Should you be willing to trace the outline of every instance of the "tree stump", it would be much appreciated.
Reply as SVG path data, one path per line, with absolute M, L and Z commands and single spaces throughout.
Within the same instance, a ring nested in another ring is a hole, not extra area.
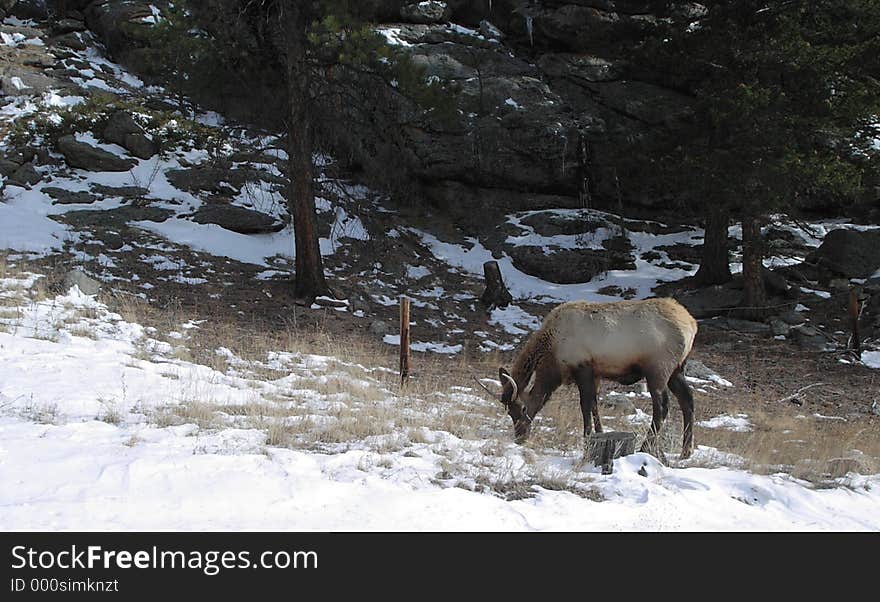
M 506 307 L 513 299 L 511 294 L 504 284 L 499 266 L 497 261 L 488 261 L 483 264 L 486 283 L 486 288 L 481 297 L 481 302 L 488 307 L 489 310 L 499 307 Z
M 613 470 L 613 459 L 635 453 L 635 433 L 627 432 L 612 431 L 592 434 L 586 443 L 586 458 L 594 463 L 594 466 L 601 466 L 603 475 L 611 474 Z

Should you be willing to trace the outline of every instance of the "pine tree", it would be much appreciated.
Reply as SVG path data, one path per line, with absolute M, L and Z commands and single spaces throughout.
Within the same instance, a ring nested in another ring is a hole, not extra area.
M 694 121 L 658 163 L 671 172 L 681 190 L 689 190 L 707 218 L 707 235 L 700 275 L 703 282 L 716 283 L 729 278 L 726 264 L 728 215 L 738 217 L 743 227 L 743 270 L 747 315 L 761 317 L 767 303 L 762 274 L 764 253 L 760 227 L 766 215 L 776 211 L 795 212 L 819 198 L 825 206 L 843 206 L 855 202 L 866 189 L 866 175 L 876 168 L 876 149 L 872 147 L 880 108 L 880 4 L 873 0 L 725 0 L 707 3 L 708 15 L 684 27 L 670 27 L 643 49 L 642 56 L 669 70 L 695 98 Z
M 254 80 L 252 73 L 272 74 L 261 79 L 265 94 L 283 97 L 283 126 L 286 132 L 289 173 L 288 203 L 295 233 L 295 298 L 309 305 L 318 295 L 334 296 L 325 278 L 318 238 L 315 193 L 316 167 L 314 161 L 323 141 L 338 137 L 345 124 L 338 121 L 360 110 L 369 111 L 374 107 L 358 107 L 359 90 L 377 86 L 380 81 L 418 106 L 428 109 L 451 106 L 443 82 L 428 82 L 417 69 L 364 19 L 364 4 L 353 0 L 264 0 L 257 2 L 246 0 L 209 0 L 186 3 L 196 23 L 207 31 L 214 44 L 217 60 L 246 85 Z M 277 82 L 266 82 L 276 76 Z

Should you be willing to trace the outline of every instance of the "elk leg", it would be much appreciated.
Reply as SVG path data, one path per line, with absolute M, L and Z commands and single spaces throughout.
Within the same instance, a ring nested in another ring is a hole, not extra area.
M 694 401 L 692 391 L 685 378 L 681 370 L 677 370 L 671 377 L 669 381 L 668 386 L 678 401 L 682 411 L 683 417 L 683 439 L 681 457 L 683 459 L 689 458 L 693 450 L 693 435 Z
M 587 367 L 582 367 L 576 371 L 574 375 L 577 386 L 579 390 L 581 407 L 584 426 L 584 437 L 588 437 L 592 431 L 592 424 L 591 417 L 595 420 L 596 432 L 602 432 L 601 424 L 598 416 L 597 399 L 597 381 L 591 368 Z
M 659 383 L 657 379 L 648 376 L 647 384 L 652 400 L 652 424 L 640 451 L 652 454 L 660 458 L 660 453 L 657 447 L 657 438 L 666 415 L 664 411 L 664 405 L 668 405 L 668 395 L 666 404 L 664 404 L 664 395 L 666 386 Z

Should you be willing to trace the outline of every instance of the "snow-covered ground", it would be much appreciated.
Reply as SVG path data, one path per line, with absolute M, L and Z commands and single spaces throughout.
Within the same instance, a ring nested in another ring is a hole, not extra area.
M 162 221 L 138 217 L 123 224 L 155 238 L 126 241 L 119 250 L 154 270 L 156 283 L 141 281 L 142 298 L 163 279 L 197 287 L 216 277 L 210 268 L 174 253 L 182 247 L 215 258 L 228 258 L 262 269 L 255 280 L 288 274 L 294 246 L 290 227 L 274 234 L 245 235 L 188 219 L 206 202 L 203 196 L 174 188 L 166 173 L 209 161 L 208 150 L 183 145 L 146 160 L 138 158 L 129 172 L 96 172 L 68 169 L 56 153 L 56 163 L 36 166 L 43 179 L 30 187 L 5 184 L 0 201 L 0 250 L 9 250 L 7 272 L 0 284 L 0 530 L 878 530 L 879 476 L 848 474 L 832 488 L 818 488 L 783 473 L 765 476 L 748 473 L 744 459 L 701 445 L 690 460 L 670 468 L 641 452 L 617 461 L 610 477 L 583 463 L 579 450 L 513 445 L 507 416 L 499 405 L 454 382 L 429 394 L 397 392 L 386 367 L 357 365 L 335 358 L 271 349 L 247 360 L 224 346 L 209 350 L 215 361 L 196 363 L 189 347 L 197 330 L 214 328 L 211 321 L 185 322 L 164 332 L 129 321 L 75 288 L 45 296 L 44 275 L 26 272 L 18 262 L 70 250 L 75 261 L 92 261 L 107 269 L 90 274 L 110 284 L 123 277 L 110 272 L 119 258 L 86 231 L 54 219 L 79 211 L 110 212 L 136 203 L 104 192 L 90 204 L 56 204 L 47 188 L 89 193 L 98 186 L 147 188 L 141 201 L 172 216 Z M 521 272 L 504 252 L 499 261 L 513 295 L 527 302 L 614 298 L 597 290 L 614 285 L 645 298 L 659 282 L 688 276 L 697 267 L 670 261 L 663 246 L 700 244 L 701 231 L 687 228 L 668 234 L 630 231 L 636 270 L 611 270 L 586 284 L 557 285 Z M 144 92 L 144 83 L 90 47 L 64 60 L 82 91 L 6 98 L 0 117 L 5 127 L 38 115 L 54 123 L 63 111 L 85 102 L 89 90 L 108 90 L 124 97 Z M 430 279 L 435 269 L 411 259 L 404 270 L 406 280 L 395 282 L 375 267 L 375 303 L 393 305 L 401 289 L 413 293 L 415 307 L 432 311 L 448 297 L 464 306 L 476 302 L 473 293 L 452 293 Z M 387 237 L 413 236 L 448 270 L 479 278 L 491 252 L 477 239 L 444 242 L 429 232 L 398 226 Z M 318 208 L 332 226 L 319 245 L 329 258 L 345 245 L 371 238 L 364 223 L 347 208 L 318 198 Z M 521 304 L 494 310 L 486 322 L 508 337 L 498 343 L 481 331 L 480 349 L 508 351 L 541 322 Z M 613 232 L 598 230 L 591 236 L 542 236 L 524 222 L 529 213 L 506 216 L 515 231 L 504 243 L 563 249 L 597 249 Z M 245 185 L 230 202 L 282 219 L 284 203 L 276 189 L 262 181 Z M 643 431 L 651 418 L 637 407 L 628 415 L 603 420 L 612 427 Z M 743 431 L 752 427 L 746 415 L 709 418 L 701 427 Z M 417 341 L 414 349 L 452 355 L 463 348 L 456 341 Z M 244 134 L 239 142 L 259 145 L 266 156 L 281 156 L 275 137 Z M 76 138 L 120 156 L 125 151 L 81 130 Z M 370 204 L 362 188 L 327 181 L 327 187 L 344 186 L 343 195 Z M 203 112 L 196 121 L 204 126 L 221 127 L 223 116 Z M 421 319 L 439 325 L 466 321 L 449 313 Z M 36 44 L 39 38 L 3 37 L 5 45 Z M 699 387 L 730 387 L 731 383 L 720 378 L 695 383 Z M 580 219 L 582 211 L 558 210 L 555 217 Z M 257 167 L 271 179 L 279 170 L 268 162 Z M 865 352 L 865 363 L 880 367 L 876 352 Z M 547 417 L 537 417 L 536 431 L 546 427 Z
M 263 361 L 245 361 L 224 347 L 216 350 L 227 368 L 220 370 L 179 359 L 174 346 L 187 344 L 188 333 L 211 324 L 184 324 L 166 334 L 128 322 L 77 289 L 38 301 L 28 298 L 40 276 L 23 272 L 0 281 L 0 474 L 0 529 L 15 530 L 875 530 L 880 528 L 880 476 L 847 475 L 837 488 L 817 488 L 784 474 L 761 476 L 746 472 L 712 448 L 699 447 L 693 460 L 679 468 L 669 468 L 641 452 L 616 461 L 613 475 L 605 476 L 574 453 L 517 446 L 509 440 L 509 422 L 501 409 L 466 387 L 452 387 L 427 399 L 393 393 L 381 384 L 382 367 L 348 366 L 334 358 L 268 351 Z M 291 439 L 286 446 L 271 441 L 274 426 L 247 421 L 258 414 L 274 415 L 282 426 L 300 421 L 332 428 L 349 413 L 361 421 L 380 421 L 370 435 L 316 447 Z M 184 419 L 174 424 L 162 420 L 163 412 L 182 410 L 178 416 L 193 417 L 193 406 L 219 408 L 208 425 Z M 455 434 L 446 428 L 469 421 L 478 425 L 479 435 Z M 345 378 L 347 386 L 322 388 L 314 384 Z

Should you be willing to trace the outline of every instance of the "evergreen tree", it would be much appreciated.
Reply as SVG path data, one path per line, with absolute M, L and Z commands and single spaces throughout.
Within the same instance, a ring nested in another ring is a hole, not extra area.
M 257 81 L 269 105 L 280 97 L 284 115 L 282 123 L 287 135 L 288 173 L 289 177 L 288 204 L 295 232 L 295 298 L 309 304 L 317 296 L 333 294 L 326 281 L 319 247 L 315 203 L 316 153 L 323 149 L 321 143 L 339 136 L 345 125 L 339 119 L 353 119 L 358 112 L 368 112 L 376 107 L 358 106 L 365 88 L 377 88 L 380 83 L 424 109 L 450 107 L 443 82 L 428 82 L 412 64 L 365 20 L 363 3 L 352 0 L 208 0 L 185 3 L 195 22 L 207 32 L 213 44 L 215 59 L 244 86 Z
M 873 0 L 721 0 L 707 3 L 708 15 L 691 24 L 666 30 L 643 48 L 642 57 L 667 70 L 695 100 L 695 116 L 690 126 L 677 140 L 674 148 L 665 148 L 657 164 L 679 190 L 690 190 L 693 203 L 699 203 L 706 218 L 707 231 L 699 279 L 706 283 L 720 283 L 730 278 L 727 260 L 727 229 L 730 215 L 742 221 L 745 306 L 752 317 L 762 316 L 767 302 L 762 276 L 764 251 L 760 225 L 767 214 L 778 211 L 795 212 L 820 198 L 825 206 L 845 206 L 859 199 L 869 181 L 866 176 L 877 168 L 876 149 L 872 148 L 880 107 L 880 68 L 880 4 Z

